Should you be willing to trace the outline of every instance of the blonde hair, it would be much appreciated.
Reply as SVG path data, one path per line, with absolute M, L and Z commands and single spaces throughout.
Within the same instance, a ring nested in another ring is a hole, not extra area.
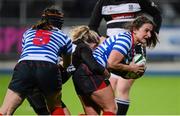
M 98 34 L 94 31 L 89 29 L 89 27 L 85 25 L 80 25 L 82 26 L 77 26 L 73 28 L 70 32 L 70 36 L 72 39 L 72 41 L 76 41 L 80 39 L 84 41 L 84 42 L 91 43 L 95 43 L 99 44 L 100 43 L 100 39 Z

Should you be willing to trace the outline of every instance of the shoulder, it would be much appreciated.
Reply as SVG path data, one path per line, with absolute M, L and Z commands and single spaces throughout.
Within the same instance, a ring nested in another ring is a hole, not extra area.
M 33 32 L 37 31 L 31 28 L 28 28 L 23 34 L 23 36 L 25 36 L 31 33 L 35 33 Z
M 132 38 L 132 33 L 130 32 L 122 32 L 124 33 L 120 33 L 114 37 L 118 40 L 125 40 L 123 39 L 131 40 Z
M 115 41 L 116 45 L 125 46 L 130 49 L 133 43 L 133 38 L 131 32 L 126 32 L 124 33 L 120 33 L 117 35 L 116 36 L 116 43 Z
M 54 28 L 50 31 L 54 34 L 57 34 L 62 36 L 65 37 L 67 36 L 63 31 L 57 28 Z
M 76 48 L 81 48 L 81 49 L 85 48 L 89 48 L 88 45 L 83 42 L 79 41 L 77 43 L 73 43 L 78 47 Z
M 81 41 L 82 40 L 78 40 L 73 43 L 74 44 L 76 45 L 76 50 L 83 52 L 81 51 L 87 51 L 91 50 L 88 45 Z
M 69 36 L 62 31 L 63 30 L 58 29 L 54 29 L 52 30 L 51 31 L 53 36 L 59 38 L 61 40 L 66 42 L 66 44 L 69 40 L 70 41 L 72 40 L 68 37 Z

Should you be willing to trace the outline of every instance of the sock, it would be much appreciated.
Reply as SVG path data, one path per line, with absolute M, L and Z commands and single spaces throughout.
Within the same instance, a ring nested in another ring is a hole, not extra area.
M 103 115 L 115 115 L 113 112 L 105 111 L 104 110 Z
M 51 115 L 65 115 L 64 110 L 63 112 L 63 108 L 59 107 L 56 107 L 51 113 Z
M 129 103 L 131 103 L 127 100 L 123 100 L 119 99 L 116 98 L 117 106 L 118 106 L 117 115 L 126 115 L 129 107 Z

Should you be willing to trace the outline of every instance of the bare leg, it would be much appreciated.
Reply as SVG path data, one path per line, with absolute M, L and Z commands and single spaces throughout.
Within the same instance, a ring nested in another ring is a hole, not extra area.
M 100 90 L 98 90 L 92 93 L 91 96 L 79 96 L 81 101 L 86 115 L 100 115 L 100 111 L 103 110 L 103 112 L 113 112 L 111 113 L 116 114 L 116 104 L 114 98 L 114 94 L 111 86 L 109 84 L 109 86 Z
M 115 114 L 116 114 L 116 104 L 114 98 L 115 98 L 111 85 L 107 86 L 107 87 L 100 90 L 96 91 L 92 93 L 91 97 L 93 100 L 94 101 L 102 108 L 103 112 L 111 112 Z
M 63 110 L 66 116 L 67 115 L 71 115 L 69 109 L 66 107 L 64 107 Z
M 135 80 L 131 79 L 124 79 L 121 77 L 116 75 L 112 75 L 110 79 L 111 84 L 114 88 L 114 91 L 116 95 L 116 100 L 118 108 L 117 116 L 118 115 L 126 115 L 127 112 L 129 107 L 130 102 L 129 100 L 129 96 L 130 90 L 132 85 Z
M 116 88 L 117 94 L 117 98 L 120 98 L 125 100 L 129 100 L 129 95 L 131 87 L 135 80 L 133 79 L 127 79 L 119 78 L 118 81 Z
M 8 89 L 5 97 L 4 100 L 3 104 L 0 109 L 0 112 L 5 115 L 12 115 L 19 106 L 20 106 L 24 99 L 19 96 L 19 94 L 9 89 Z
M 87 116 L 87 114 L 90 115 L 99 115 L 101 111 L 100 107 L 89 97 L 91 96 L 79 96 L 81 102 L 85 113 Z
M 109 80 L 110 82 L 115 95 L 116 96 L 117 96 L 117 92 L 116 89 L 118 81 L 118 78 L 109 78 Z

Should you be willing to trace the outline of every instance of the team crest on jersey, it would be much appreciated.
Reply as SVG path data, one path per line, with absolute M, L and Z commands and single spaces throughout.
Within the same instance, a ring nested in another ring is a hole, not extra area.
M 129 11 L 133 11 L 134 8 L 132 4 L 129 4 Z

